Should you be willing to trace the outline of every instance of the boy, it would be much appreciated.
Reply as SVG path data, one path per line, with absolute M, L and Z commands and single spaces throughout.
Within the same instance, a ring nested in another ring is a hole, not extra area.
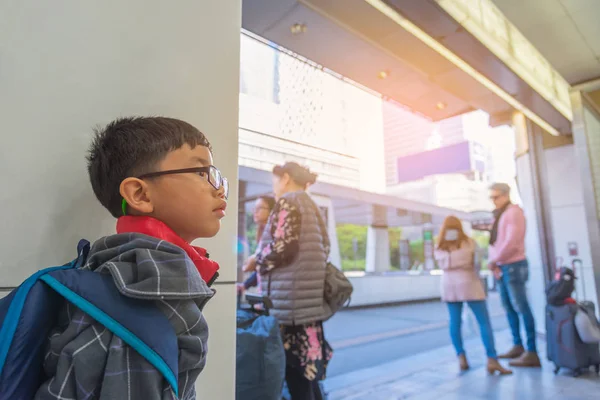
M 178 360 L 179 399 L 195 399 L 194 383 L 205 365 L 208 328 L 202 313 L 203 307 L 214 293 L 209 287 L 217 277 L 218 264 L 208 259 L 207 251 L 190 245 L 195 239 L 212 237 L 217 234 L 227 206 L 228 182 L 214 166 L 210 144 L 202 133 L 186 122 L 170 118 L 149 117 L 118 119 L 96 133 L 88 155 L 88 171 L 94 192 L 99 201 L 117 220 L 117 234 L 100 239 L 92 246 L 84 268 L 111 276 L 122 296 L 155 302 L 174 328 L 179 349 Z M 61 312 L 58 327 L 52 332 L 44 365 L 45 373 L 50 378 L 37 390 L 36 399 L 118 399 L 141 400 L 176 399 L 175 394 L 162 376 L 150 363 L 108 330 L 75 307 L 69 304 Z

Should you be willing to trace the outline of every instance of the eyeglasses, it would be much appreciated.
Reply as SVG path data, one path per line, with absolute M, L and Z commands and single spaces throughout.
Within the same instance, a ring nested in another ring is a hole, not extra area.
M 206 176 L 208 181 L 213 187 L 214 189 L 219 190 L 223 188 L 224 196 L 227 200 L 229 192 L 229 187 L 228 180 L 222 176 L 221 172 L 216 167 L 211 165 L 212 166 L 182 169 L 172 170 L 153 172 L 139 176 L 138 179 L 142 179 L 153 178 L 168 175 L 191 173 L 197 174 L 201 176 Z

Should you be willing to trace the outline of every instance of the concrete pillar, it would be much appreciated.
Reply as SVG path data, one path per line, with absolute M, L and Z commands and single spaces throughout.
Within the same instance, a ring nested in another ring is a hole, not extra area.
M 0 1 L 0 27 L 1 71 L 0 120 L 2 124 L 2 145 L 0 149 L 0 205 L 3 210 L 0 234 L 0 287 L 16 286 L 27 276 L 39 268 L 72 260 L 78 238 L 93 240 L 114 232 L 115 220 L 99 204 L 92 193 L 85 165 L 85 155 L 94 125 L 107 123 L 116 117 L 130 115 L 162 115 L 180 118 L 190 122 L 206 134 L 214 147 L 215 163 L 232 183 L 228 213 L 218 237 L 203 243 L 221 266 L 218 292 L 204 310 L 211 330 L 207 366 L 197 382 L 199 397 L 226 400 L 234 399 L 235 371 L 235 278 L 237 227 L 237 174 L 239 75 L 239 49 L 242 1 L 183 0 L 174 2 L 146 0 L 87 2 L 71 0 L 57 0 L 45 5 L 36 0 Z
M 574 114 L 573 127 L 573 132 L 575 151 L 581 182 L 581 193 L 584 210 L 583 216 L 586 229 L 581 229 L 580 233 L 586 232 L 588 237 L 588 243 L 584 243 L 589 250 L 587 260 L 581 257 L 584 262 L 584 275 L 586 297 L 590 300 L 595 300 L 596 304 L 600 304 L 600 110 L 587 100 L 586 94 L 581 92 L 573 92 L 570 96 Z M 580 287 L 584 282 L 579 282 Z
M 332 200 L 330 198 L 311 194 L 312 198 L 319 207 L 327 210 L 327 226 L 330 242 L 330 259 L 331 263 L 341 269 L 341 256 L 337 234 L 336 227 L 335 211 Z
M 548 221 L 545 217 L 544 200 L 548 198 L 544 197 L 543 186 L 543 161 L 539 156 L 544 154 L 535 150 L 540 148 L 538 137 L 541 133 L 536 131 L 537 126 L 528 121 L 522 113 L 515 113 L 513 120 L 513 127 L 516 135 L 517 151 L 516 157 L 517 181 L 520 195 L 523 202 L 523 208 L 527 222 L 526 249 L 530 267 L 529 290 L 528 296 L 536 318 L 536 329 L 540 332 L 544 332 L 545 302 L 545 288 L 548 277 L 548 267 L 553 264 L 553 257 L 548 252 L 546 237 L 551 234 Z
M 371 224 L 368 228 L 367 237 L 366 262 L 366 272 L 377 273 L 388 271 L 390 266 L 390 250 L 389 235 L 387 223 L 387 208 L 373 204 L 371 215 Z

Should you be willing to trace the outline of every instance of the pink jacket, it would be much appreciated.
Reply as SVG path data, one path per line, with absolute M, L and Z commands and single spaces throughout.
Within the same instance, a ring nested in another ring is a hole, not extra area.
M 526 222 L 523 210 L 518 205 L 511 205 L 502 215 L 500 218 L 496 243 L 490 246 L 489 251 L 489 262 L 501 265 L 505 265 L 526 260 L 525 245 Z
M 478 274 L 478 269 L 475 265 L 475 253 L 477 246 L 474 240 L 470 239 L 468 243 L 464 243 L 459 249 L 449 252 L 441 250 L 435 250 L 435 257 L 439 267 L 443 270 L 442 280 L 442 300 L 448 302 L 456 302 L 485 300 L 486 297 L 483 285 Z

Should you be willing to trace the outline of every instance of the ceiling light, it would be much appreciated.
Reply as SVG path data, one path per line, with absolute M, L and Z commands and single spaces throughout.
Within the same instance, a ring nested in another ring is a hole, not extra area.
M 377 76 L 379 77 L 377 78 L 384 80 L 382 79 L 386 79 L 389 75 L 389 72 L 387 71 L 380 71 Z
M 307 28 L 306 24 L 294 23 L 290 28 L 291 33 L 294 35 L 296 35 L 301 34 L 306 32 Z
M 446 108 L 447 104 L 443 102 L 439 102 L 436 104 L 436 108 L 439 110 L 442 110 Z

